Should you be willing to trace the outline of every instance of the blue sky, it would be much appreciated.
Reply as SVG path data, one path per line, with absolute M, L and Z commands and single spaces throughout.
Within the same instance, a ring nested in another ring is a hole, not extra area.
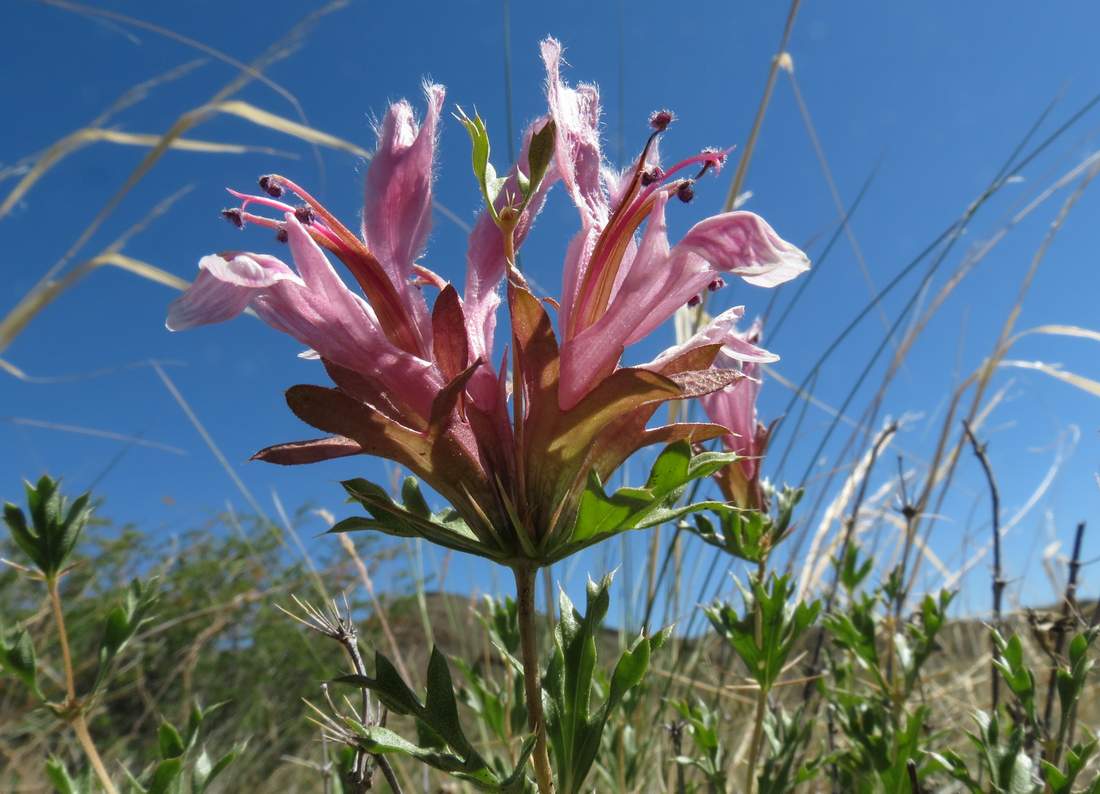
M 172 336 L 162 326 L 171 291 L 114 269 L 101 269 L 50 305 L 1 356 L 33 376 L 98 375 L 60 382 L 25 383 L 2 374 L 0 495 L 15 497 L 19 479 L 50 471 L 78 489 L 97 481 L 108 516 L 167 536 L 201 524 L 228 503 L 246 513 L 247 506 L 153 370 L 133 363 L 157 358 L 263 509 L 274 515 L 273 492 L 290 510 L 312 503 L 344 516 L 337 481 L 350 476 L 388 477 L 374 460 L 343 461 L 289 470 L 244 462 L 260 446 L 310 435 L 283 405 L 282 390 L 297 382 L 324 382 L 316 365 L 296 359 L 298 344 L 249 319 Z M 806 1 L 789 45 L 797 80 L 844 202 L 850 202 L 877 165 L 875 177 L 851 225 L 876 286 L 886 283 L 980 193 L 1044 107 L 1061 97 L 1037 141 L 1100 90 L 1094 39 L 1100 8 L 1084 1 L 1037 13 L 1035 4 L 855 3 Z M 662 145 L 667 157 L 745 141 L 787 10 L 772 3 L 570 2 L 514 5 L 511 12 L 513 111 L 516 129 L 544 110 L 537 41 L 550 33 L 566 45 L 570 80 L 597 82 L 603 94 L 607 157 L 620 165 L 644 142 L 648 113 L 666 105 L 680 118 Z M 267 75 L 299 98 L 312 126 L 372 149 L 370 121 L 400 96 L 420 104 L 419 84 L 426 75 L 448 86 L 448 105 L 476 106 L 489 123 L 499 166 L 507 150 L 501 3 L 355 3 L 320 20 L 297 52 L 271 67 Z M 128 88 L 202 55 L 152 32 L 34 2 L 9 7 L 0 101 L 9 111 L 0 138 L 0 163 L 11 164 L 88 123 Z M 189 133 L 193 138 L 276 147 L 296 156 L 169 153 L 127 198 L 76 258 L 94 255 L 163 198 L 186 186 L 191 190 L 124 248 L 126 253 L 189 279 L 202 253 L 242 246 L 275 251 L 277 246 L 261 229 L 239 234 L 218 219 L 226 185 L 251 189 L 258 174 L 277 170 L 292 176 L 352 221 L 361 201 L 362 163 L 346 153 L 321 150 L 321 165 L 301 142 L 229 117 L 217 117 Z M 1056 536 L 1066 545 L 1075 522 L 1098 516 L 1098 399 L 1034 371 L 998 373 L 992 390 L 1007 389 L 985 427 L 1008 518 L 1026 503 L 1061 454 L 1059 474 L 1005 542 L 1010 591 L 1033 603 L 1052 597 L 1038 558 Z M 919 341 L 885 400 L 888 415 L 913 414 L 873 486 L 895 467 L 899 450 L 914 467 L 931 455 L 947 395 L 988 353 L 1035 251 L 1069 191 L 1061 190 L 1014 228 L 950 298 Z M 5 231 L 3 313 L 65 252 L 143 155 L 135 148 L 101 144 L 80 151 L 46 176 L 1 224 Z M 817 261 L 838 217 L 786 76 L 780 77 L 747 180 L 752 208 Z M 1054 323 L 1097 329 L 1097 208 L 1095 187 L 1085 193 L 1047 254 L 1018 321 L 1018 330 Z M 871 294 L 849 243 L 841 238 L 774 342 L 782 376 L 799 382 Z M 202 1 L 183 4 L 101 3 L 100 8 L 140 17 L 248 61 L 302 16 L 304 3 L 229 4 Z M 1095 149 L 1100 111 L 1087 115 L 984 208 L 936 276 L 924 306 L 968 251 L 990 238 L 1009 216 Z M 200 105 L 234 75 L 231 67 L 210 58 L 184 77 L 161 87 L 110 122 L 128 132 L 161 133 L 182 113 Z M 989 535 L 981 474 L 968 452 L 929 543 L 950 568 Z M 575 216 L 564 196 L 555 193 L 523 255 L 527 271 L 553 294 Z M 816 397 L 838 406 L 883 336 L 883 322 L 874 311 L 830 360 L 816 381 Z M 437 199 L 463 218 L 472 219 L 478 205 L 464 132 L 451 120 L 442 129 Z M 821 484 L 849 433 L 839 427 L 820 460 L 812 455 L 831 417 L 810 407 L 782 476 Z M 1100 380 L 1095 341 L 1036 335 L 1017 344 L 1010 358 L 1061 363 L 1069 371 Z M 626 587 L 637 587 L 645 537 L 586 554 L 557 572 L 573 590 L 589 572 L 624 562 Z M 426 259 L 447 278 L 462 281 L 464 232 L 438 215 Z M 733 168 L 700 186 L 696 200 L 669 217 L 675 233 L 721 206 Z M 481 590 L 496 580 L 481 563 L 454 560 L 445 586 Z M 763 311 L 772 294 L 736 283 L 717 295 L 716 308 L 744 302 L 750 316 Z M 253 82 L 239 98 L 291 118 L 293 109 L 270 88 Z M 61 423 L 143 438 L 173 451 L 42 427 Z M 772 380 L 764 389 L 760 413 L 768 420 L 784 410 L 791 393 Z M 919 275 L 906 279 L 881 305 L 892 322 L 917 287 Z M 975 567 L 962 608 L 984 608 L 988 567 Z M 883 372 L 881 362 L 846 413 L 860 417 Z M 639 361 L 670 344 L 667 327 L 636 352 Z M 1086 559 L 1100 554 L 1100 525 L 1084 545 Z M 685 573 L 710 559 L 693 544 Z M 783 288 L 775 304 L 781 312 L 797 284 Z M 432 571 L 442 555 L 426 549 L 423 566 Z M 315 519 L 299 527 L 307 536 L 323 529 Z M 643 458 L 625 476 L 643 477 Z M 790 421 L 776 445 L 789 443 Z M 405 555 L 386 574 L 400 574 Z

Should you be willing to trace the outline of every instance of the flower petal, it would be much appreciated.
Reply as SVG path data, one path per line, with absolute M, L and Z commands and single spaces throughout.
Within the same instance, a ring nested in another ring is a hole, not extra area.
M 670 263 L 675 270 L 696 256 L 705 260 L 715 272 L 728 272 L 740 276 L 750 284 L 763 287 L 774 287 L 786 282 L 809 269 L 809 259 L 801 250 L 779 237 L 768 223 L 755 213 L 739 211 L 712 216 L 695 225 L 673 249 Z
M 433 162 L 438 121 L 445 97 L 444 86 L 429 84 L 425 88 L 428 105 L 423 124 L 418 126 L 412 106 L 405 100 L 392 104 L 379 129 L 378 144 L 367 171 L 362 230 L 368 246 L 385 269 L 398 291 L 409 277 L 412 264 L 423 249 L 431 226 Z
M 561 80 L 560 73 L 562 47 L 558 41 L 549 37 L 539 45 L 547 73 L 547 97 L 551 115 L 555 121 L 557 132 L 555 144 L 557 165 L 567 189 L 584 218 L 603 226 L 608 218 L 608 201 L 600 179 L 602 160 L 599 141 L 599 126 L 600 108 L 598 91 L 595 86 L 583 84 L 571 89 Z
M 200 272 L 194 283 L 179 297 L 170 303 L 165 326 L 172 331 L 184 330 L 201 325 L 232 319 L 242 312 L 257 293 L 283 280 L 300 283 L 300 278 L 287 266 L 275 258 L 246 254 L 237 254 L 228 259 L 215 254 L 202 257 L 199 264 Z

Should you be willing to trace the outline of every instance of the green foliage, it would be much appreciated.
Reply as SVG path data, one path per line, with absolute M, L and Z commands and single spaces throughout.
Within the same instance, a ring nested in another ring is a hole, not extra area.
M 694 753 L 687 755 L 682 753 L 675 758 L 678 764 L 695 767 L 700 771 L 711 790 L 725 792 L 727 784 L 726 766 L 727 762 L 725 749 L 720 736 L 720 715 L 700 699 L 692 700 L 673 700 L 669 703 L 676 710 L 683 721 L 694 747 Z
M 423 702 L 404 681 L 390 660 L 380 652 L 375 654 L 375 676 L 351 675 L 339 677 L 335 681 L 369 689 L 393 713 L 412 716 L 416 722 L 418 742 L 410 742 L 391 730 L 377 725 L 367 725 L 357 719 L 344 717 L 343 722 L 352 733 L 356 744 L 372 754 L 395 754 L 407 756 L 475 785 L 479 790 L 497 792 L 522 792 L 527 784 L 523 769 L 534 745 L 533 736 L 527 740 L 514 770 L 505 775 L 488 763 L 468 740 L 460 722 L 454 685 L 446 659 L 437 648 L 433 648 L 427 669 L 425 698 Z
M 767 713 L 764 729 L 770 752 L 764 762 L 758 778 L 758 794 L 781 794 L 792 791 L 817 777 L 821 764 L 820 758 L 803 759 L 813 735 L 814 721 L 807 718 L 805 703 L 791 716 L 781 707 Z
M 763 583 L 756 577 L 750 577 L 748 589 L 735 579 L 743 600 L 743 608 L 740 613 L 728 603 L 717 603 L 704 610 L 718 634 L 725 639 L 745 664 L 752 679 L 765 691 L 770 690 L 778 679 L 799 637 L 814 623 L 820 610 L 820 602 L 790 604 L 794 589 L 790 576 L 778 576 L 771 574 Z
M 731 453 L 709 452 L 694 454 L 687 441 L 670 444 L 656 457 L 644 487 L 623 487 L 608 495 L 594 472 L 590 474 L 586 489 L 581 497 L 575 525 L 568 544 L 554 554 L 552 560 L 560 559 L 622 532 L 635 529 L 644 529 L 667 523 L 689 513 L 722 506 L 713 502 L 677 504 L 687 485 L 696 480 L 706 478 L 738 458 Z
M 641 635 L 620 657 L 611 675 L 607 693 L 601 705 L 595 706 L 591 699 L 597 683 L 597 635 L 608 610 L 610 601 L 608 592 L 612 579 L 610 573 L 598 582 L 588 581 L 585 614 L 580 614 L 563 591 L 559 596 L 560 616 L 554 635 L 554 650 L 543 681 L 543 695 L 548 737 L 556 770 L 557 791 L 563 794 L 576 794 L 580 791 L 595 759 L 607 721 L 629 690 L 641 682 L 648 668 L 652 652 L 664 644 L 671 630 L 665 629 L 652 636 Z
M 755 563 L 762 563 L 779 543 L 788 536 L 793 528 L 792 519 L 794 509 L 802 498 L 804 491 L 799 488 L 785 487 L 777 493 L 769 483 L 762 484 L 768 502 L 776 502 L 775 515 L 762 511 L 741 509 L 725 504 L 714 506 L 711 511 L 718 520 L 719 529 L 705 514 L 696 514 L 692 530 L 699 538 L 733 556 Z
M 556 129 L 553 120 L 549 120 L 532 136 L 528 151 L 527 170 L 517 169 L 516 175 L 520 196 L 505 196 L 504 207 L 498 208 L 496 204 L 500 193 L 507 181 L 507 177 L 499 177 L 491 161 L 491 146 L 486 125 L 476 110 L 472 119 L 459 107 L 456 118 L 465 128 L 471 140 L 472 168 L 487 210 L 498 226 L 510 233 L 523 209 L 544 178 L 553 155 Z
M 4 504 L 4 519 L 15 542 L 46 578 L 53 578 L 64 567 L 91 515 L 90 495 L 86 493 L 78 497 L 70 504 L 61 494 L 59 481 L 43 475 L 36 484 L 25 482 L 26 500 L 31 522 L 19 507 L 9 502 Z
M 112 608 L 108 613 L 104 623 L 103 637 L 99 652 L 99 664 L 93 690 L 102 685 L 113 661 L 129 642 L 140 628 L 152 620 L 148 613 L 156 600 L 157 594 L 150 583 L 144 583 L 138 579 L 134 579 L 127 590 L 123 601 Z
M 22 629 L 15 632 L 9 640 L 0 635 L 0 672 L 5 672 L 17 677 L 40 701 L 45 699 L 38 682 L 36 657 L 33 642 L 28 630 Z
M 220 704 L 204 710 L 196 703 L 192 708 L 183 733 L 166 720 L 162 721 L 157 731 L 158 759 L 150 764 L 137 776 L 127 773 L 132 791 L 136 794 L 204 794 L 212 783 L 236 760 L 245 749 L 247 741 L 236 742 L 229 750 L 215 757 L 210 754 L 200 739 L 207 717 L 219 708 Z

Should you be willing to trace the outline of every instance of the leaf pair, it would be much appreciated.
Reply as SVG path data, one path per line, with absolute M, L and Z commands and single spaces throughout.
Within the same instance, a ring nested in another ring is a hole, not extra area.
M 560 595 L 560 619 L 554 633 L 554 652 L 543 680 L 543 700 L 548 737 L 556 770 L 556 791 L 560 794 L 579 794 L 599 749 L 601 737 L 611 712 L 617 708 L 627 691 L 641 682 L 648 668 L 652 651 L 662 646 L 671 632 L 671 626 L 650 637 L 640 636 L 621 656 L 612 673 L 605 700 L 600 706 L 593 708 L 592 695 L 597 683 L 597 642 L 609 605 L 608 591 L 613 577 L 610 573 L 598 583 L 588 581 L 586 614 L 580 614 L 564 592 Z

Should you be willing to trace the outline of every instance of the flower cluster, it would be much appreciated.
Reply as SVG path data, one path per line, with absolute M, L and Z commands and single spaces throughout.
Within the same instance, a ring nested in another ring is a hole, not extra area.
M 469 237 L 464 292 L 418 263 L 431 223 L 434 153 L 445 93 L 441 85 L 426 85 L 427 111 L 419 124 L 408 102 L 393 104 L 379 127 L 379 144 L 368 169 L 361 230 L 355 234 L 303 188 L 280 174 L 261 178 L 259 194 L 235 193 L 241 205 L 224 213 L 236 226 L 265 225 L 288 245 L 294 268 L 269 255 L 237 251 L 203 257 L 197 281 L 170 308 L 167 325 L 174 330 L 228 319 L 251 307 L 267 324 L 294 337 L 320 359 L 334 386 L 298 385 L 286 392 L 291 411 L 326 436 L 265 448 L 254 457 L 279 464 L 302 464 L 361 453 L 382 457 L 406 467 L 446 498 L 454 509 L 433 516 L 413 486 L 400 506 L 378 488 L 358 479 L 344 485 L 372 514 L 353 526 L 416 536 L 513 565 L 543 565 L 642 521 L 639 510 L 656 508 L 677 495 L 652 483 L 621 498 L 604 496 L 601 486 L 630 455 L 651 444 L 694 444 L 729 434 L 730 426 L 694 422 L 648 427 L 656 410 L 666 401 L 705 396 L 744 379 L 747 368 L 774 357 L 734 331 L 743 307 L 727 310 L 690 339 L 638 367 L 619 366 L 625 350 L 666 322 L 678 308 L 733 274 L 754 285 L 777 286 L 807 269 L 809 260 L 754 213 L 730 212 L 703 219 L 672 246 L 664 219 L 670 202 L 691 202 L 698 178 L 720 170 L 726 153 L 710 148 L 667 167 L 660 163 L 658 141 L 674 119 L 667 110 L 652 115 L 652 133 L 634 165 L 619 174 L 606 167 L 599 143 L 599 93 L 593 85 L 568 86 L 561 77 L 561 46 L 549 38 L 540 48 L 547 74 L 548 114 L 529 125 L 518 162 L 501 178 L 492 170 L 483 123 L 459 117 L 474 139 L 474 163 L 487 203 Z M 514 263 L 550 188 L 559 181 L 576 206 L 581 228 L 566 248 L 561 298 L 535 297 Z M 512 338 L 494 369 L 494 338 L 502 292 L 506 295 Z M 679 482 L 714 472 L 724 461 L 684 468 Z M 329 259 L 341 262 L 363 293 L 347 287 Z M 439 290 L 430 309 L 424 293 Z

